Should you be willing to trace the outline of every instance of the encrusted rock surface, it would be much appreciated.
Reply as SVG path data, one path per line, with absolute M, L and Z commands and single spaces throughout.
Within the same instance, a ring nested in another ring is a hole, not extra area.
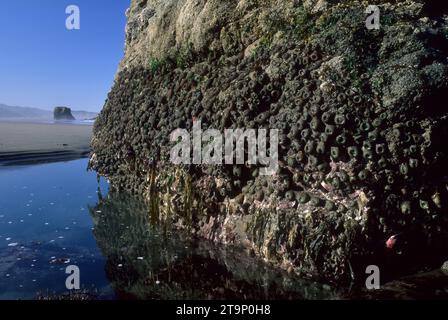
M 367 264 L 379 265 L 386 279 L 416 271 L 423 267 L 439 267 L 448 255 L 447 157 L 448 113 L 446 108 L 448 33 L 445 9 L 423 1 L 379 1 L 381 28 L 369 31 L 365 26 L 367 3 L 359 1 L 191 0 L 133 0 L 128 13 L 126 52 L 105 106 L 95 124 L 90 167 L 110 179 L 113 189 L 130 191 L 147 197 L 153 218 L 187 230 L 195 235 L 225 244 L 243 245 L 264 259 L 300 274 L 336 283 L 364 279 Z M 255 165 L 204 165 L 174 166 L 170 161 L 170 133 L 177 128 L 192 129 L 193 119 L 202 120 L 202 129 L 263 128 L 280 130 L 280 169 L 275 176 L 261 176 Z

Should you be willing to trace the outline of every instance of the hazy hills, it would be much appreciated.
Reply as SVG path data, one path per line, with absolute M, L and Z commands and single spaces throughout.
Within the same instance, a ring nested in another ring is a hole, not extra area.
M 0 104 L 0 119 L 38 119 L 40 120 L 53 119 L 53 111 L 50 111 L 36 108 L 15 106 L 11 106 Z M 94 112 L 82 111 L 74 111 L 73 109 L 72 113 L 74 117 L 78 120 L 84 120 L 96 118 L 98 114 Z

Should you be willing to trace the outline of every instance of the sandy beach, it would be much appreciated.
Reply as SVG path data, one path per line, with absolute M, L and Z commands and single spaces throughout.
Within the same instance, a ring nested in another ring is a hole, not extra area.
M 44 162 L 64 161 L 86 157 L 90 151 L 90 141 L 93 127 L 89 125 L 57 124 L 44 123 L 8 122 L 0 122 L 0 166 L 16 165 L 20 165 Z

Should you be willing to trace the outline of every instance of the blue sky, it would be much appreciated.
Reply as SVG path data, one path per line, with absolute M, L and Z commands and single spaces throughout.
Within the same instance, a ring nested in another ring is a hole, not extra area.
M 112 84 L 118 64 L 123 55 L 124 45 L 124 32 L 126 21 L 125 12 L 131 0 L 0 0 L 0 103 L 11 105 L 26 106 L 52 110 L 54 106 L 65 105 L 77 110 L 100 111 Z M 65 21 L 68 16 L 65 12 L 67 5 L 76 5 L 80 8 L 81 30 L 66 30 Z

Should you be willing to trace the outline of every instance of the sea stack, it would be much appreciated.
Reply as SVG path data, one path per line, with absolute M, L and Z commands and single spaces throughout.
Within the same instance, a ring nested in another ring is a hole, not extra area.
M 63 107 L 59 106 L 60 107 L 55 107 L 54 112 L 54 120 L 75 120 L 74 116 L 72 114 L 71 109 L 67 107 Z

